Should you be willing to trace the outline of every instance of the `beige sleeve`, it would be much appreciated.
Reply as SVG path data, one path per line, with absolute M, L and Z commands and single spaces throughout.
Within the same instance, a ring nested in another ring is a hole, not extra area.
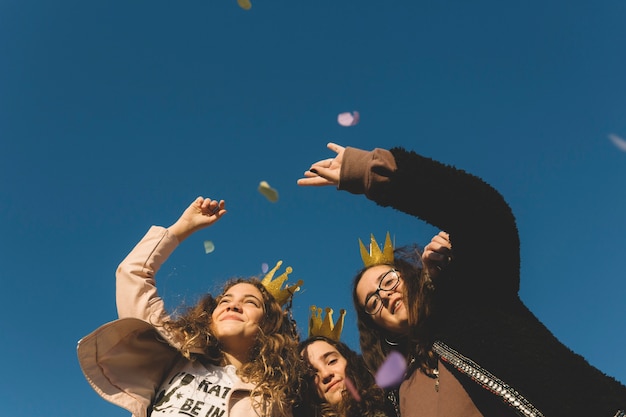
M 155 276 L 161 266 L 176 248 L 179 243 L 176 237 L 168 233 L 168 229 L 157 226 L 152 226 L 147 233 L 119 265 L 116 272 L 116 299 L 118 314 L 120 318 L 132 317 L 144 320 L 155 325 L 161 324 L 167 316 L 163 301 L 157 292 Z

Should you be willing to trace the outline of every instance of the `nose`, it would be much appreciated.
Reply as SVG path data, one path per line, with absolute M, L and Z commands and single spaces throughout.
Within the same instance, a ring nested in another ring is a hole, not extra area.
M 320 375 L 321 379 L 323 384 L 327 384 L 333 380 L 334 374 L 331 370 L 326 369 L 322 371 L 321 370 Z
M 227 311 L 232 311 L 241 312 L 242 310 L 241 306 L 241 302 L 237 301 L 232 301 L 228 303 L 227 308 L 226 306 Z
M 387 306 L 390 300 L 390 295 L 396 292 L 395 290 L 382 290 L 382 288 L 379 292 L 379 296 L 384 305 Z
M 317 374 L 322 382 L 322 383 L 327 384 L 331 381 L 332 381 L 335 375 L 333 371 L 332 367 L 331 367 L 327 365 L 322 365 L 324 366 L 321 366 Z

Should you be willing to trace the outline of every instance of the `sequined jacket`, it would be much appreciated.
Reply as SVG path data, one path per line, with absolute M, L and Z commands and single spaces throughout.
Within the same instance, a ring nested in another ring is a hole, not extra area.
M 491 186 L 476 176 L 401 148 L 379 149 L 370 152 L 346 147 L 338 189 L 364 195 L 381 206 L 389 206 L 421 219 L 450 234 L 454 250 L 454 260 L 439 279 L 436 291 L 436 338 L 439 342 L 434 350 L 459 374 L 459 379 L 479 410 L 488 416 L 492 404 L 503 402 L 518 415 L 613 417 L 626 409 L 626 387 L 590 364 L 559 341 L 534 315 L 519 298 L 520 262 L 519 237 L 514 215 L 503 197 Z M 401 409 L 403 417 L 419 414 L 419 410 Z M 489 249 L 489 264 L 484 264 L 484 249 Z

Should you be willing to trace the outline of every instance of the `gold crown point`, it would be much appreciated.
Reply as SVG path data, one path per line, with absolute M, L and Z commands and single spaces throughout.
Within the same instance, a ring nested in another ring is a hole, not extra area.
M 292 267 L 288 266 L 283 274 L 282 274 L 275 279 L 273 279 L 274 275 L 283 263 L 280 259 L 276 264 L 264 277 L 261 282 L 264 286 L 272 295 L 281 306 L 288 302 L 294 293 L 298 291 L 304 282 L 300 279 L 295 285 L 287 286 L 283 289 L 281 289 L 284 282 L 288 279 L 288 275 L 293 272 Z
M 321 328 L 322 319 L 321 318 L 321 314 L 322 308 L 317 308 L 314 304 L 311 307 L 311 312 L 309 320 L 308 333 L 308 337 L 312 337 L 315 330 Z
M 308 337 L 323 336 L 336 341 L 339 341 L 343 328 L 346 311 L 345 309 L 340 309 L 340 316 L 335 324 L 333 324 L 332 313 L 333 315 L 333 309 L 328 307 L 325 309 L 326 315 L 323 319 L 322 316 L 322 309 L 313 305 L 311 308 L 311 316 L 309 320 L 309 328 Z
M 387 232 L 383 249 L 382 252 L 372 233 L 371 235 L 369 249 L 369 251 L 365 246 L 359 238 L 361 257 L 366 268 L 372 266 L 382 264 L 391 264 L 394 260 L 394 251 L 389 232 Z

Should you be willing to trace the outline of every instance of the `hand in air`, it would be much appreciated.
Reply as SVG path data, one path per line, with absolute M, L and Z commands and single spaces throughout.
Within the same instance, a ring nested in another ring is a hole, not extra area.
M 452 258 L 452 247 L 449 235 L 445 232 L 442 231 L 433 237 L 430 243 L 425 246 L 422 256 L 422 261 L 430 276 L 434 279 L 448 264 Z
M 304 178 L 298 179 L 297 184 L 303 186 L 315 186 L 338 185 L 339 181 L 343 155 L 345 148 L 334 143 L 328 143 L 327 148 L 333 151 L 337 154 L 334 158 L 329 158 L 315 162 L 304 174 Z
M 200 196 L 196 198 L 173 225 L 168 228 L 170 232 L 177 236 L 180 242 L 193 233 L 199 230 L 209 226 L 216 222 L 226 213 L 224 200 L 214 200 Z

